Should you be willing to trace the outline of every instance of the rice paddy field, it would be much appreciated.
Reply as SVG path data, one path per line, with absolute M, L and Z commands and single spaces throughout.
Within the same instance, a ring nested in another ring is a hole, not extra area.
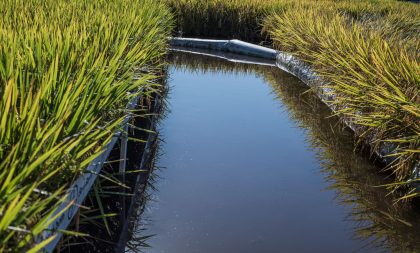
M 101 151 L 110 140 L 127 113 L 125 109 L 128 101 L 140 94 L 144 96 L 154 91 L 158 85 L 154 82 L 160 72 L 166 47 L 167 38 L 172 28 L 172 19 L 169 10 L 161 3 L 149 0 L 123 1 L 63 1 L 49 0 L 45 1 L 5 0 L 0 2 L 1 15 L 0 20 L 0 252 L 37 252 L 54 237 L 41 242 L 34 239 L 55 219 L 51 216 L 62 201 L 64 191 L 69 185 Z
M 38 252 L 54 238 L 38 241 L 38 237 L 57 217 L 53 215 L 64 199 L 65 190 L 103 150 L 127 115 L 141 113 L 126 110 L 127 102 L 140 95 L 146 97 L 160 90 L 158 80 L 164 71 L 169 36 L 231 39 L 236 38 L 264 45 L 293 54 L 312 67 L 327 84 L 333 98 L 329 103 L 337 110 L 337 116 L 354 124 L 357 147 L 369 147 L 372 155 L 382 147 L 392 150 L 388 166 L 384 167 L 392 176 L 393 183 L 386 184 L 389 191 L 401 192 L 399 199 L 417 198 L 420 194 L 416 187 L 418 179 L 414 178 L 420 168 L 420 6 L 414 3 L 390 0 L 379 1 L 369 0 L 354 1 L 346 0 L 204 0 L 69 0 L 0 0 L 0 117 L 0 252 Z

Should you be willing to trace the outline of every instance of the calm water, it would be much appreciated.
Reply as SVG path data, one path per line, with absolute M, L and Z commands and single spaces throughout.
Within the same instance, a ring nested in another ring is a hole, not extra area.
M 307 88 L 295 78 L 275 68 L 234 64 L 212 59 L 183 54 L 174 54 L 169 70 L 168 113 L 159 126 L 162 140 L 156 173 L 157 178 L 152 186 L 157 190 L 151 191 L 152 200 L 146 204 L 145 211 L 139 220 L 142 229 L 136 232 L 144 236 L 154 235 L 146 241 L 150 248 L 143 248 L 144 252 L 158 253 L 165 252 L 173 253 L 260 252 L 381 252 L 407 249 L 400 241 L 409 241 L 411 234 L 398 232 L 409 230 L 404 219 L 416 220 L 410 207 L 392 205 L 391 199 L 387 199 L 383 190 L 372 186 L 384 183 L 376 168 L 360 155 L 353 154 L 353 141 L 350 133 L 340 127 L 335 118 L 327 118 L 329 111 L 310 94 L 302 95 Z M 398 216 L 401 221 L 391 218 Z

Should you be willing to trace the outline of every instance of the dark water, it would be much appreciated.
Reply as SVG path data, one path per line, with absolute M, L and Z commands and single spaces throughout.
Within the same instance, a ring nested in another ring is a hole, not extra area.
M 153 235 L 145 241 L 151 248 L 140 247 L 144 252 L 203 253 L 226 252 L 360 252 L 417 251 L 418 219 L 410 204 L 394 204 L 383 188 L 373 187 L 386 182 L 383 175 L 378 173 L 379 169 L 361 155 L 353 152 L 353 138 L 328 111 L 299 80 L 274 67 L 256 67 L 185 54 L 174 54 L 171 58 L 167 117 L 160 123 L 160 135 L 163 140 L 160 146 L 161 155 L 157 162 L 156 178 L 151 191 L 151 198 L 139 220 L 142 228 L 137 232 L 137 238 Z

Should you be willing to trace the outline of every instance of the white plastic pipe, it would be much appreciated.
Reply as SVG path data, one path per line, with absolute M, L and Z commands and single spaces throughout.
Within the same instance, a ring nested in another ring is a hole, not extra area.
M 249 43 L 238 40 L 218 40 L 204 39 L 182 38 L 171 38 L 170 43 L 171 46 L 184 47 L 206 49 L 210 49 L 250 56 L 255 57 L 275 60 L 277 56 L 278 52 L 275 50 Z

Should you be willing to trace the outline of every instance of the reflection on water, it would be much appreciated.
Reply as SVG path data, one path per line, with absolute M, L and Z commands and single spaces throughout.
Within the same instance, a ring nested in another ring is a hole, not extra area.
M 408 203 L 392 203 L 393 196 L 387 196 L 385 188 L 375 187 L 386 182 L 385 176 L 364 157 L 354 152 L 353 137 L 314 95 L 298 80 L 276 68 L 229 63 L 213 58 L 174 53 L 170 58 L 170 79 L 169 111 L 167 116 L 161 123 L 161 156 L 156 165 L 166 168 L 156 171 L 158 178 L 152 184 L 156 189 L 150 191 L 152 200 L 146 203 L 145 210 L 138 222 L 139 228 L 125 250 L 132 252 L 142 250 L 146 252 L 382 252 L 420 252 L 420 243 L 416 238 L 420 231 L 418 212 Z M 145 239 L 150 248 L 144 247 Z

